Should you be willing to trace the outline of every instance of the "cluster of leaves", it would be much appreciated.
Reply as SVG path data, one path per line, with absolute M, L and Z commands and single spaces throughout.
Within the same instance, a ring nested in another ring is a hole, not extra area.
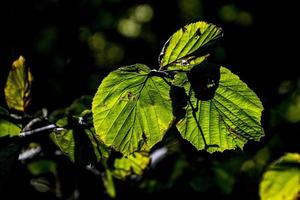
M 141 176 L 150 163 L 150 155 L 155 145 L 162 141 L 168 131 L 176 129 L 184 139 L 188 141 L 198 150 L 204 150 L 210 153 L 243 147 L 248 140 L 259 141 L 264 134 L 260 121 L 263 107 L 259 99 L 251 89 L 228 69 L 209 62 L 209 50 L 224 34 L 218 26 L 204 22 L 197 22 L 185 26 L 172 35 L 163 48 L 159 56 L 159 70 L 153 70 L 142 64 L 137 64 L 120 68 L 112 72 L 103 80 L 94 97 L 86 96 L 74 101 L 70 106 L 64 109 L 54 111 L 49 116 L 44 112 L 31 116 L 26 112 L 30 102 L 30 94 L 33 77 L 22 56 L 13 63 L 7 81 L 5 92 L 6 101 L 9 111 L 4 108 L 0 107 L 0 138 L 13 138 L 17 140 L 17 145 L 8 144 L 1 152 L 0 158 L 1 162 L 10 159 L 1 169 L 8 169 L 13 160 L 22 159 L 19 155 L 24 147 L 22 139 L 36 135 L 42 132 L 48 133 L 54 144 L 78 166 L 88 170 L 100 176 L 107 193 L 111 197 L 116 197 L 114 178 L 123 180 L 132 175 Z M 45 161 L 37 165 L 33 164 L 27 167 L 34 174 L 47 170 L 55 174 L 55 164 Z M 269 188 L 263 180 L 261 187 L 261 197 Z M 223 170 L 215 169 L 214 174 L 224 174 Z M 37 150 L 38 144 L 30 144 Z M 269 176 L 267 171 L 265 179 Z M 48 166 L 40 168 L 36 166 Z
M 164 46 L 159 56 L 159 70 L 151 70 L 143 64 L 137 64 L 120 68 L 110 73 L 102 82 L 94 98 L 92 107 L 94 124 L 97 135 L 105 144 L 127 155 L 139 150 L 149 150 L 162 139 L 170 127 L 176 126 L 183 138 L 189 141 L 199 150 L 205 150 L 209 152 L 222 151 L 238 147 L 242 148 L 249 139 L 257 141 L 264 135 L 260 120 L 263 107 L 259 99 L 252 90 L 228 69 L 208 62 L 209 55 L 207 51 L 223 34 L 221 29 L 215 25 L 204 22 L 198 22 L 183 27 L 170 37 Z

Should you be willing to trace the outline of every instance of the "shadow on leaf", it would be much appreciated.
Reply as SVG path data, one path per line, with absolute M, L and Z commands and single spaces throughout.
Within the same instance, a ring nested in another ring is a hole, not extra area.
M 212 99 L 213 99 L 215 92 L 219 85 L 220 75 L 220 66 L 215 65 L 207 62 L 204 62 L 192 68 L 190 72 L 187 75 L 192 88 L 195 93 L 195 97 L 200 100 L 206 101 Z

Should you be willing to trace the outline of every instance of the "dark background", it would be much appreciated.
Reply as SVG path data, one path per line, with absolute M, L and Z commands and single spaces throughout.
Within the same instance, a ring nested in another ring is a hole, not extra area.
M 4 89 L 6 78 L 12 62 L 23 54 L 34 75 L 33 98 L 30 110 L 32 113 L 42 108 L 48 108 L 50 112 L 55 109 L 68 106 L 74 99 L 84 95 L 94 95 L 103 77 L 118 67 L 138 63 L 145 63 L 151 68 L 158 68 L 157 58 L 164 43 L 175 31 L 186 24 L 201 20 L 211 22 L 223 28 L 224 32 L 224 38 L 211 55 L 216 63 L 227 66 L 252 88 L 261 99 L 265 108 L 262 120 L 266 135 L 260 144 L 251 143 L 246 148 L 244 156 L 252 156 L 276 137 L 281 141 L 270 159 L 289 151 L 299 151 L 296 138 L 298 133 L 300 109 L 298 97 L 299 85 L 299 63 L 298 59 L 299 47 L 299 12 L 295 3 L 287 1 L 269 1 L 197 0 L 100 0 L 11 0 L 0 2 L 0 92 Z M 241 193 L 248 194 L 249 199 L 257 198 L 257 189 L 254 182 L 250 181 L 248 190 L 246 184 L 245 188 L 235 187 L 232 197 L 241 197 Z M 175 189 L 157 194 L 161 195 L 174 192 L 183 185 L 177 184 Z M 3 93 L 1 93 L 0 104 L 5 105 Z M 142 5 L 145 10 L 139 13 L 137 8 Z M 231 158 L 237 155 L 230 154 L 221 159 Z M 219 154 L 211 158 L 220 161 Z M 241 177 L 238 182 L 245 183 Z M 208 190 L 209 195 L 216 192 Z M 132 30 L 125 30 L 129 25 Z M 162 168 L 162 173 L 169 170 Z M 296 114 L 289 115 L 293 110 Z M 290 106 L 296 105 L 294 110 Z M 125 194 L 124 189 L 119 191 Z M 259 179 L 259 175 L 253 177 Z M 189 192 L 189 188 L 183 191 Z
M 1 25 L 0 50 L 1 88 L 3 88 L 10 65 L 19 55 L 23 55 L 32 69 L 35 79 L 33 104 L 34 108 L 46 107 L 52 109 L 67 105 L 75 98 L 85 94 L 93 95 L 104 74 L 120 66 L 143 62 L 153 68 L 157 68 L 157 56 L 164 43 L 173 32 L 187 23 L 203 20 L 217 24 L 223 28 L 225 34 L 222 43 L 218 49 L 215 61 L 230 68 L 249 84 L 268 105 L 273 104 L 278 99 L 276 91 L 280 83 L 284 80 L 296 79 L 299 74 L 298 66 L 296 60 L 298 36 L 296 6 L 285 2 L 269 1 L 231 1 L 213 0 L 209 1 L 191 0 L 162 1 L 116 0 L 45 0 L 41 1 L 35 0 L 20 1 L 16 0 L 1 2 Z M 127 37 L 118 31 L 118 24 L 123 19 L 129 18 L 134 7 L 143 4 L 151 5 L 153 16 L 148 22 L 141 23 L 141 32 L 135 37 Z M 103 50 L 94 48 L 90 38 L 96 35 L 101 33 L 101 39 L 107 43 Z M 117 46 L 117 50 L 110 49 L 111 45 Z M 231 18 L 230 10 L 234 10 Z M 225 6 L 230 7 L 226 11 Z M 2 106 L 4 101 L 1 97 Z

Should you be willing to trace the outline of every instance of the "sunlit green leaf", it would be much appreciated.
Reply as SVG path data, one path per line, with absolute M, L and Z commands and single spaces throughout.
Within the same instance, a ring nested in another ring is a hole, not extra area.
M 5 94 L 6 102 L 9 108 L 12 109 L 19 111 L 24 111 L 27 107 L 29 105 L 30 99 L 31 85 L 33 78 L 29 68 L 25 66 L 25 61 L 24 57 L 20 56 L 17 60 L 13 62 L 11 69 L 8 76 L 5 88 Z
M 207 55 L 196 57 L 192 56 L 188 58 L 180 60 L 177 62 L 171 63 L 173 64 L 168 65 L 167 70 L 170 71 L 184 71 L 188 72 L 189 71 L 195 66 L 201 63 L 206 60 L 209 56 L 209 54 L 205 54 Z
M 276 161 L 269 166 L 263 176 L 260 186 L 259 190 L 260 192 L 260 196 L 262 200 L 295 200 L 299 198 L 300 190 L 300 155 L 297 153 L 288 153 Z
M 0 137 L 8 136 L 12 137 L 14 136 L 18 136 L 21 130 L 21 128 L 17 125 L 13 123 L 3 119 L 0 119 Z
M 135 174 L 136 175 L 142 175 L 143 172 L 149 164 L 150 163 L 150 159 L 148 153 L 144 152 L 136 152 L 128 156 L 125 156 L 121 158 L 117 158 L 114 163 L 114 166 L 115 170 L 113 171 L 113 175 L 118 178 L 123 179 L 127 178 L 125 177 L 127 176 Z
M 212 24 L 201 21 L 200 22 L 192 23 L 180 29 L 175 33 L 171 36 L 164 46 L 160 54 L 159 58 L 159 62 L 161 69 L 176 70 L 187 70 L 191 69 L 191 67 L 200 63 L 209 55 L 207 54 L 203 54 L 203 50 L 218 39 L 222 37 L 223 34 L 221 28 L 218 27 Z
M 92 107 L 94 124 L 97 135 L 104 143 L 127 155 L 135 151 L 142 149 L 148 150 L 154 145 L 161 140 L 169 127 L 173 118 L 171 100 L 169 94 L 170 87 L 163 78 L 156 76 L 152 76 L 150 69 L 146 66 L 141 64 L 137 64 L 131 66 L 123 67 L 110 73 L 102 82 L 94 98 Z
M 185 117 L 178 122 L 177 127 L 183 137 L 193 144 L 198 150 L 205 149 L 209 152 L 222 151 L 238 147 L 242 148 L 245 143 L 249 140 L 253 140 L 258 141 L 264 134 L 260 120 L 263 107 L 259 99 L 253 91 L 235 75 L 225 68 L 221 66 L 220 71 L 220 79 L 218 83 L 213 83 L 218 86 L 217 89 L 210 99 L 204 100 L 199 100 L 193 88 L 198 89 L 197 85 L 192 87 L 185 72 L 178 74 L 175 78 L 174 84 L 181 85 L 185 88 L 190 99 L 186 108 L 186 112 Z M 200 92 L 206 90 L 200 90 Z

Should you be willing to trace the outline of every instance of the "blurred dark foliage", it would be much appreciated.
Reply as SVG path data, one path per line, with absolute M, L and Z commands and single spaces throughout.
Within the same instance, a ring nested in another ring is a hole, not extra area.
M 153 170 L 146 174 L 138 189 L 132 182 L 116 183 L 120 199 L 140 199 L 167 198 L 171 195 L 177 196 L 184 195 L 189 199 L 194 195 L 203 198 L 209 193 L 209 199 L 257 199 L 260 176 L 265 164 L 275 159 L 283 153 L 299 151 L 299 146 L 296 139 L 299 132 L 299 118 L 290 107 L 291 103 L 299 106 L 299 68 L 297 58 L 299 41 L 297 23 L 298 13 L 296 3 L 276 1 L 192 0 L 142 0 L 26 0 L 28 1 L 12 0 L 2 2 L 0 6 L 0 92 L 4 89 L 6 78 L 11 64 L 21 53 L 26 59 L 26 63 L 31 67 L 34 77 L 31 113 L 45 107 L 51 111 L 68 105 L 75 99 L 83 95 L 93 95 L 104 76 L 117 67 L 137 63 L 143 63 L 153 68 L 158 68 L 157 58 L 164 43 L 173 32 L 187 23 L 202 20 L 217 24 L 224 29 L 224 38 L 212 54 L 211 60 L 228 67 L 250 86 L 262 100 L 265 110 L 262 121 L 267 135 L 258 143 L 251 142 L 245 146 L 245 152 L 235 151 L 212 155 L 196 152 L 190 144 L 180 140 L 180 153 L 177 149 Z M 72 195 L 73 188 L 81 188 L 81 199 L 98 199 L 103 195 L 101 181 L 82 169 L 78 169 L 62 158 L 43 155 L 48 159 L 53 159 L 57 166 L 58 176 L 66 196 L 60 196 L 64 199 Z M 8 183 L 4 186 L 2 198 L 9 194 L 12 200 L 21 194 L 32 199 L 56 199 L 52 192 L 37 192 L 29 183 L 33 176 L 20 163 L 13 167 Z M 43 138 L 40 143 L 55 149 Z M 0 98 L 0 105 L 6 105 L 2 92 Z
M 293 48 L 297 41 L 295 16 L 296 14 L 293 5 L 274 2 L 248 1 L 216 1 L 184 0 L 170 1 L 112 0 L 47 0 L 39 1 L 31 0 L 25 1 L 11 0 L 1 4 L 1 44 L 0 48 L 1 88 L 3 88 L 11 62 L 21 54 L 27 59 L 27 63 L 32 69 L 35 79 L 34 97 L 33 108 L 46 107 L 52 109 L 68 104 L 75 98 L 85 94 L 94 94 L 101 78 L 113 69 L 123 65 L 127 65 L 139 62 L 144 63 L 153 68 L 157 68 L 157 57 L 164 43 L 172 33 L 185 24 L 199 20 L 203 20 L 217 24 L 224 29 L 225 35 L 222 43 L 215 53 L 216 62 L 230 67 L 258 93 L 260 97 L 270 105 L 276 104 L 276 88 L 282 80 L 297 78 L 299 73 L 296 60 L 296 52 Z M 129 18 L 135 6 L 146 4 L 151 6 L 154 15 L 148 22 L 142 23 L 140 34 L 135 38 L 126 37 L 118 32 L 118 24 L 120 20 Z M 93 38 L 95 45 L 101 43 L 96 40 L 103 40 L 106 44 L 105 50 L 120 55 L 110 55 L 93 47 Z M 109 48 L 113 45 L 117 45 L 117 51 Z M 4 102 L 1 93 L 1 106 Z M 104 58 L 97 58 L 98 54 Z M 100 33 L 102 38 L 97 37 Z

